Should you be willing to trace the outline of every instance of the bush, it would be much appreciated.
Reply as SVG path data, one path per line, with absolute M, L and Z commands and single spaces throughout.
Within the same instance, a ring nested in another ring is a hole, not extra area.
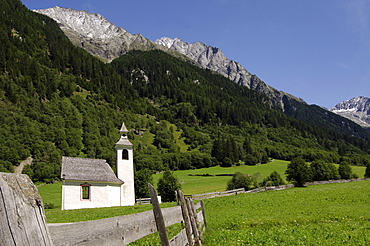
M 266 186 L 266 184 L 270 184 L 272 186 L 276 186 L 283 185 L 285 184 L 284 180 L 283 180 L 278 172 L 274 171 L 268 176 L 268 177 L 263 180 L 262 185 Z
M 366 178 L 370 178 L 370 166 L 369 164 L 366 168 L 364 177 Z
M 241 188 L 245 188 L 245 190 L 248 190 L 252 188 L 253 186 L 253 182 L 252 178 L 248 176 L 243 174 L 240 172 L 236 172 L 233 177 L 227 184 L 227 190 L 231 190 Z
M 300 157 L 296 157 L 288 164 L 287 169 L 285 173 L 287 176 L 287 180 L 293 182 L 295 186 L 299 187 L 303 187 L 305 183 L 309 180 L 310 176 L 310 169 L 309 167 L 304 160 Z
M 341 179 L 349 179 L 353 178 L 352 172 L 352 168 L 350 166 L 349 162 L 343 161 L 345 162 L 340 163 L 338 169 L 339 174 Z
M 168 202 L 175 201 L 176 197 L 175 192 L 181 188 L 181 185 L 178 180 L 173 174 L 170 170 L 166 170 L 163 174 L 162 178 L 159 179 L 158 184 L 158 193 L 161 197 L 163 202 Z
M 141 198 L 150 197 L 148 186 L 148 183 L 153 183 L 152 172 L 151 170 L 147 169 L 142 169 L 144 170 L 140 170 L 135 173 L 134 186 L 135 184 L 135 197 L 137 198 Z
M 333 164 L 325 162 L 326 161 L 320 160 L 315 160 L 315 161 L 311 163 L 310 167 L 311 173 L 311 177 L 312 181 L 334 180 L 336 180 L 340 178 L 340 176 L 338 172 L 338 170 Z

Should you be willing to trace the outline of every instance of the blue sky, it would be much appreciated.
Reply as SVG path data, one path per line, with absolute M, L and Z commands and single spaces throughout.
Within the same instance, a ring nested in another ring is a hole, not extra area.
M 329 108 L 342 101 L 358 96 L 370 96 L 370 0 L 186 0 L 72 0 L 21 0 L 29 9 L 39 9 L 59 6 L 101 14 L 114 24 L 125 29 L 133 34 L 139 33 L 153 41 L 162 37 L 178 38 L 191 43 L 198 41 L 221 49 L 228 58 L 241 63 L 247 70 L 275 88 L 302 98 L 309 104 L 315 104 Z

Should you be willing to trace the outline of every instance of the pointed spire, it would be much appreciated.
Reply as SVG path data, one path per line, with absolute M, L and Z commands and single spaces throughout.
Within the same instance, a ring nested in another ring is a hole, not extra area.
M 128 131 L 123 121 L 120 131 L 121 135 L 124 134 L 126 135 L 128 132 Z
M 126 127 L 123 121 L 120 131 L 120 134 L 121 136 L 119 140 L 116 144 L 116 146 L 133 146 L 133 144 L 128 140 L 127 133 L 129 132 Z

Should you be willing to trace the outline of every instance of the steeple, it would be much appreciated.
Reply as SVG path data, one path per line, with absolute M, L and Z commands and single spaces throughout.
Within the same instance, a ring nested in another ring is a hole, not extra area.
M 134 178 L 133 155 L 133 144 L 129 140 L 127 136 L 128 131 L 123 121 L 120 131 L 120 138 L 116 144 L 117 170 L 117 177 L 125 183 L 121 187 L 121 205 L 135 205 Z
M 117 147 L 117 145 L 124 146 L 133 146 L 133 144 L 129 141 L 127 137 L 127 133 L 129 132 L 126 127 L 123 121 L 120 131 L 120 134 L 121 136 L 119 140 L 116 144 Z

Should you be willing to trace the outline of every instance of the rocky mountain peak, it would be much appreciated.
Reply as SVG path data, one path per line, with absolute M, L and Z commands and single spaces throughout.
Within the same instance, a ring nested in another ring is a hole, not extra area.
M 201 42 L 189 43 L 185 42 L 178 38 L 173 39 L 166 37 L 162 37 L 161 39 L 157 39 L 154 43 L 164 46 L 187 56 L 193 60 L 199 65 L 204 68 L 207 68 L 217 72 L 227 77 L 231 80 L 239 84 L 258 91 L 268 95 L 275 104 L 282 108 L 284 104 L 282 98 L 286 96 L 300 102 L 304 103 L 303 99 L 298 98 L 284 92 L 278 90 L 270 86 L 265 83 L 255 75 L 253 75 L 246 70 L 241 64 L 232 60 L 228 59 L 225 55 L 219 48 L 208 46 Z
M 97 56 L 103 60 L 109 62 L 132 49 L 138 49 L 145 50 L 154 48 L 158 46 L 153 42 L 145 38 L 140 34 L 131 34 L 123 28 L 116 26 L 101 15 L 96 13 L 92 14 L 86 11 L 80 10 L 75 10 L 70 8 L 52 7 L 54 8 L 35 10 L 34 11 L 48 16 L 56 21 L 67 36 L 74 44 L 83 48 L 92 54 Z
M 370 128 L 370 98 L 362 96 L 359 96 L 339 103 L 329 110 L 331 111 L 342 116 L 352 120 L 358 124 L 366 128 Z
M 133 49 L 145 50 L 154 49 L 161 49 L 183 59 L 190 59 L 197 65 L 217 72 L 227 77 L 231 80 L 241 85 L 260 92 L 266 94 L 274 104 L 284 110 L 284 102 L 283 98 L 285 97 L 305 103 L 302 99 L 298 98 L 269 86 L 256 76 L 250 73 L 239 63 L 228 59 L 222 51 L 218 48 L 207 45 L 201 42 L 190 43 L 185 42 L 178 38 L 173 39 L 164 37 L 153 42 L 139 34 L 131 34 L 123 28 L 116 26 L 100 14 L 94 14 L 84 11 L 75 10 L 68 8 L 54 7 L 54 8 L 35 10 L 34 11 L 47 15 L 57 21 L 64 32 L 67 36 L 74 44 L 83 48 L 92 54 L 97 56 L 103 60 L 109 62 Z M 189 58 L 184 58 L 184 55 Z
M 109 39 L 115 36 L 119 36 L 124 35 L 133 36 L 124 29 L 117 27 L 112 23 L 108 21 L 105 17 L 101 15 L 96 13 L 92 14 L 87 12 L 83 10 L 76 10 L 69 8 L 62 8 L 57 6 L 52 8 L 46 9 L 34 10 L 37 12 L 47 15 L 52 18 L 59 23 L 63 29 L 68 29 L 73 30 L 83 36 L 94 39 Z

